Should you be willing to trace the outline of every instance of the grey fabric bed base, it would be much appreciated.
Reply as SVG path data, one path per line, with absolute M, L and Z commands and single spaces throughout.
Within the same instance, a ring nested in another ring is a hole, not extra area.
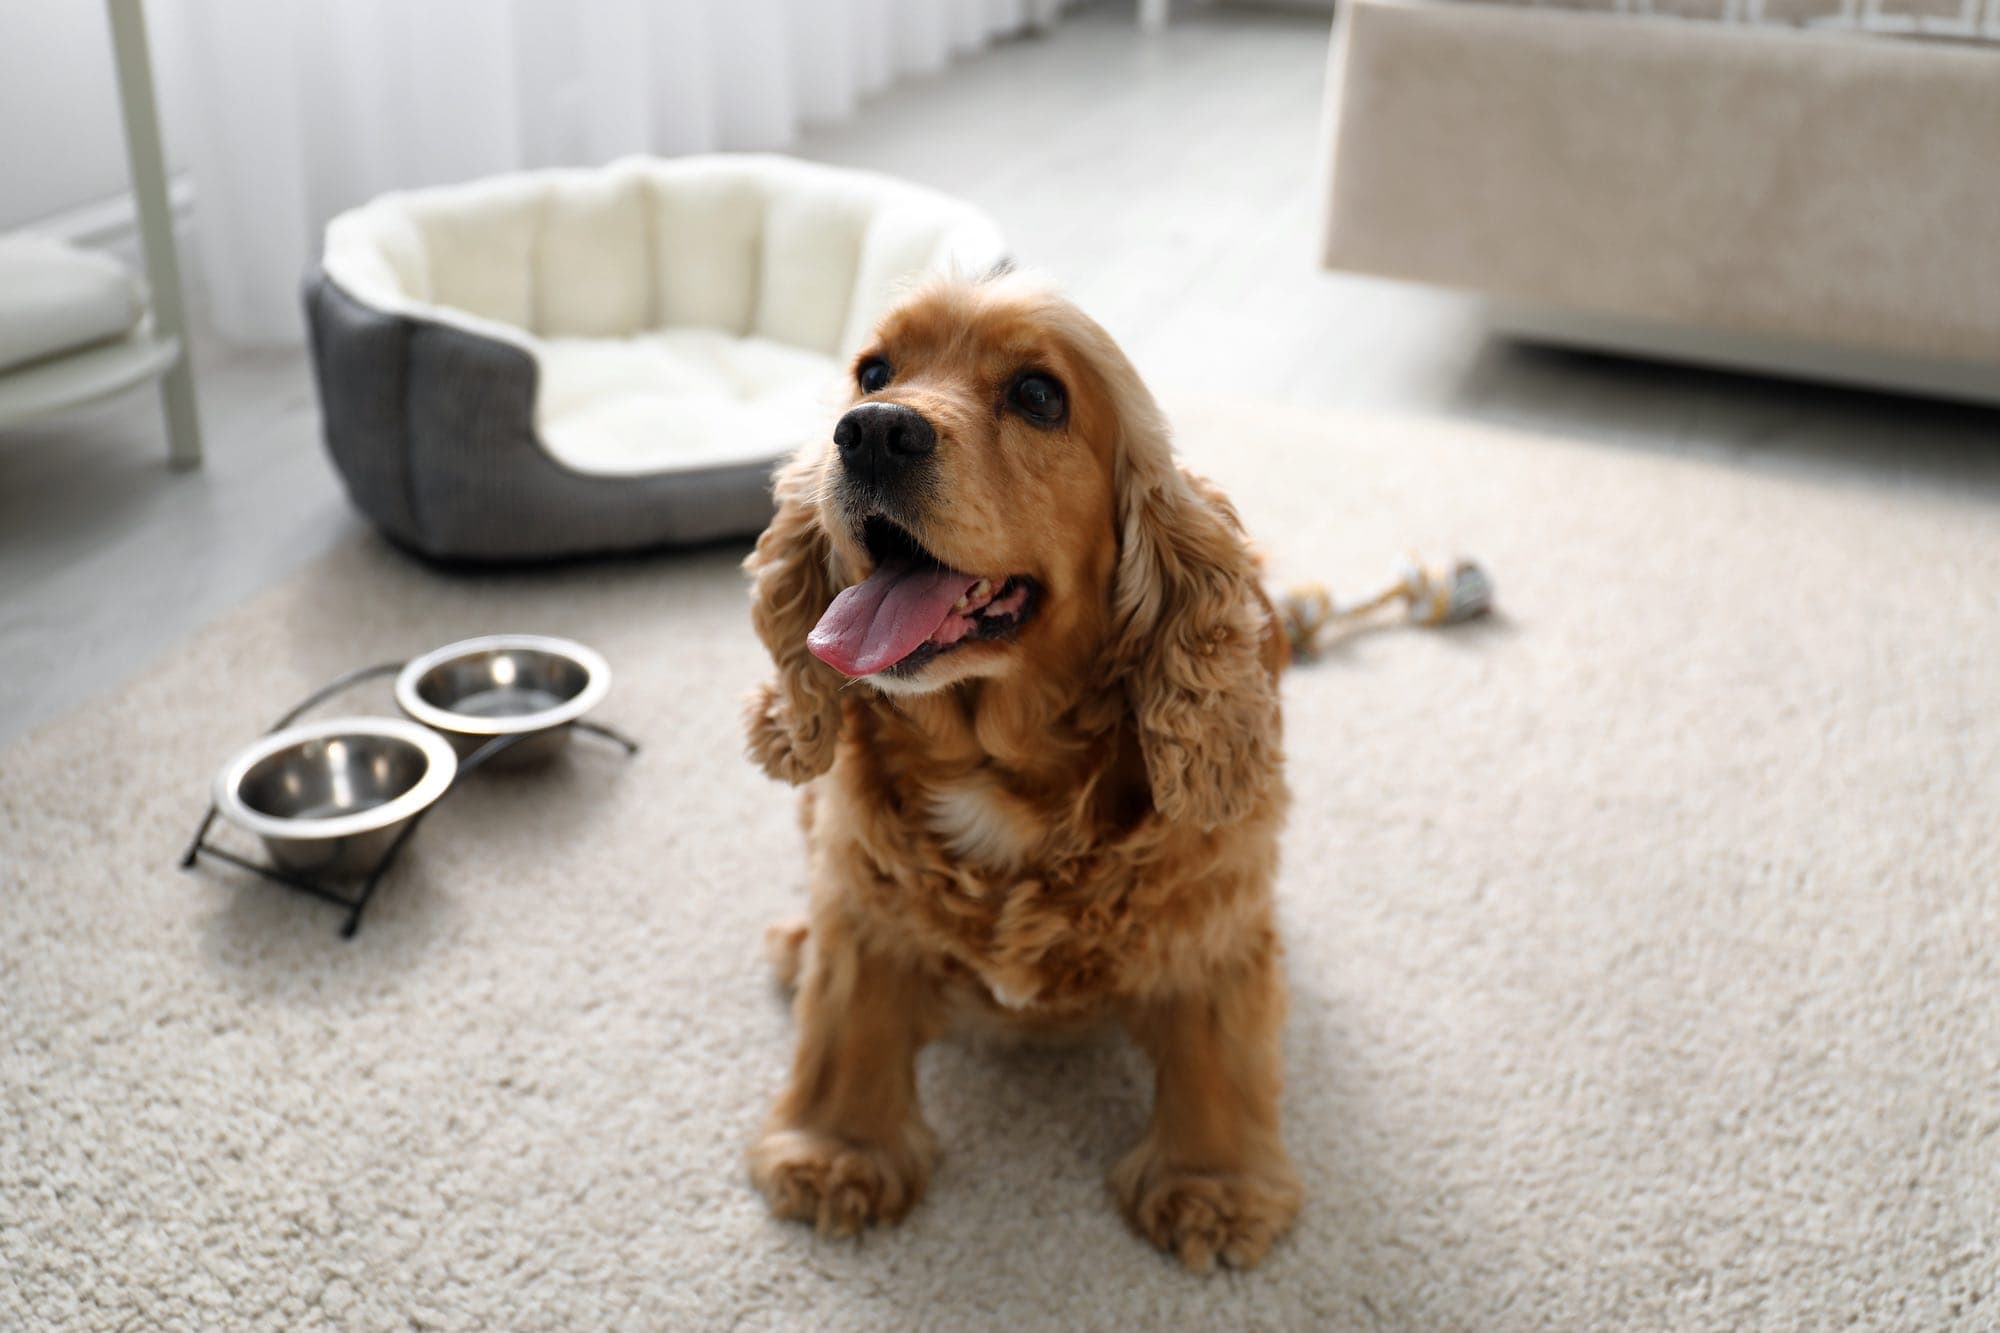
M 568 470 L 543 450 L 534 428 L 537 363 L 519 347 L 446 325 L 363 306 L 317 270 L 307 276 L 303 292 L 326 446 L 354 504 L 399 545 L 439 561 L 512 562 L 692 545 L 761 532 L 773 512 L 768 478 L 778 460 L 628 477 L 591 476 Z

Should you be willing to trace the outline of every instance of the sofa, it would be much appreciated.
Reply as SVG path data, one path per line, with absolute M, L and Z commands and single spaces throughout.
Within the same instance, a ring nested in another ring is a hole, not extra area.
M 1576 346 L 2000 403 L 2000 4 L 1985 0 L 1588 0 L 1542 5 L 1471 0 L 1349 0 L 1336 23 L 1328 88 L 1323 263 L 1331 268 L 1473 292 L 1500 331 Z

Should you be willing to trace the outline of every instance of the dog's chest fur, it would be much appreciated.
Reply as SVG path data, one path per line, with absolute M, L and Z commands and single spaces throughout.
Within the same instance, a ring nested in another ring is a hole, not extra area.
M 1010 1012 L 1037 1017 L 1093 1010 L 1112 998 L 1158 924 L 1153 914 L 1133 910 L 1141 879 L 1130 841 L 1146 807 L 1144 764 L 1135 746 L 1115 740 L 1092 746 L 1061 735 L 1014 763 L 1004 762 L 949 715 L 921 734 L 870 718 L 867 747 L 854 747 L 854 764 L 835 770 L 836 804 L 821 826 L 822 835 L 841 840 L 849 828 L 865 830 L 850 847 L 861 863 L 850 885 L 875 923 L 964 977 L 967 987 Z
M 1004 873 L 1021 869 L 1042 842 L 1041 822 L 1034 811 L 989 777 L 976 773 L 935 785 L 928 793 L 926 821 L 929 829 L 957 858 L 985 869 Z
M 1110 940 L 1123 926 L 1105 908 L 1106 883 L 1077 883 L 1075 858 L 1055 858 L 1050 852 L 1053 812 L 1041 809 L 987 773 L 975 772 L 931 784 L 920 803 L 922 824 L 950 869 L 949 888 L 922 890 L 913 885 L 902 909 L 926 920 L 949 957 L 998 1005 L 1015 1012 L 1073 1009 L 1100 999 L 1113 983 L 1105 962 L 1117 950 Z

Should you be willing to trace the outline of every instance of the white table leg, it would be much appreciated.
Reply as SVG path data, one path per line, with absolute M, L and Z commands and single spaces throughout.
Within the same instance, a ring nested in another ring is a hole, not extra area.
M 1139 0 L 1139 24 L 1142 31 L 1157 32 L 1165 29 L 1168 20 L 1169 0 Z

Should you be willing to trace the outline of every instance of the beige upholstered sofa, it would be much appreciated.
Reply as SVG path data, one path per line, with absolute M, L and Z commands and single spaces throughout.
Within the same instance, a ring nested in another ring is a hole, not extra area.
M 1542 339 L 1678 359 L 2000 402 L 2000 0 L 1581 0 L 1581 8 L 1446 0 L 1348 0 L 1336 25 L 1329 90 L 1329 162 L 1323 260 L 1330 267 L 1477 292 L 1500 328 Z

